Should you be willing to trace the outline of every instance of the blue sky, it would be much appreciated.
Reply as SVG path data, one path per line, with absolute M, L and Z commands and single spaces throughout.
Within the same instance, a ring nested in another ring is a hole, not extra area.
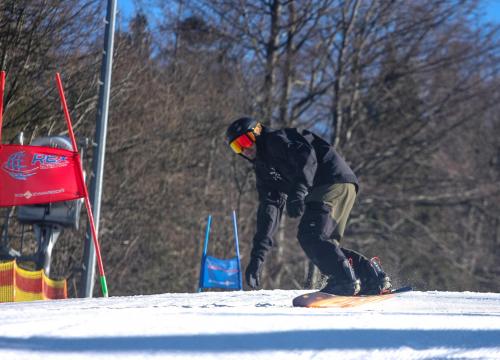
M 482 6 L 484 7 L 486 20 L 491 22 L 500 23 L 500 0 L 482 0 Z M 118 10 L 122 13 L 123 18 L 127 18 L 134 14 L 135 9 L 134 0 L 118 0 Z
M 485 16 L 487 20 L 493 22 L 500 23 L 500 0 L 483 0 L 483 1 L 485 8 L 485 12 L 486 10 Z
M 122 13 L 125 16 L 123 17 L 128 17 L 134 13 L 135 8 L 133 4 L 132 0 L 118 0 L 117 5 L 118 3 L 118 11 Z

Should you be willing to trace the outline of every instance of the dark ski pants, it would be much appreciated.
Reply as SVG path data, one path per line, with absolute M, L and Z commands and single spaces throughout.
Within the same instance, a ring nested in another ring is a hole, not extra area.
M 298 239 L 301 246 L 306 254 L 322 273 L 328 276 L 338 276 L 341 278 L 345 275 L 341 263 L 347 259 L 339 244 L 343 237 L 347 221 L 356 198 L 356 190 L 353 184 L 346 183 L 344 184 L 335 184 L 316 188 L 306 197 L 306 209 L 299 225 L 298 234 Z

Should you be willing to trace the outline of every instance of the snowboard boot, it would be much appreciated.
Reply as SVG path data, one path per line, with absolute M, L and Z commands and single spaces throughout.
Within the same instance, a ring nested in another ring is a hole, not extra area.
M 330 276 L 325 287 L 319 291 L 334 295 L 349 296 L 353 296 L 358 294 L 360 290 L 360 281 L 356 277 L 354 270 L 349 261 L 347 259 L 341 262 L 341 270 L 339 275 Z
M 363 280 L 359 294 L 360 295 L 375 295 L 389 293 L 392 288 L 391 280 L 390 279 L 383 270 L 381 266 L 380 261 L 378 257 L 375 257 L 369 260 L 369 264 L 366 276 Z

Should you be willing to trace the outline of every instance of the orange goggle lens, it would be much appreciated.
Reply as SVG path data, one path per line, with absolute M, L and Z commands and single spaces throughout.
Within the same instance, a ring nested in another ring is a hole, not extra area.
M 238 154 L 242 153 L 243 149 L 252 147 L 255 141 L 255 137 L 253 133 L 252 132 L 248 132 L 248 133 L 242 135 L 237 138 L 230 143 L 230 146 L 234 152 Z

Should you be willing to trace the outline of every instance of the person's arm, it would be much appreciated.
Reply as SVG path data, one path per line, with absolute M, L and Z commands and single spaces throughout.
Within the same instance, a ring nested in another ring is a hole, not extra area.
M 270 251 L 274 242 L 274 237 L 279 227 L 282 212 L 285 202 L 286 195 L 276 191 L 266 191 L 260 188 L 259 195 L 259 205 L 257 213 L 257 230 L 253 240 L 253 245 L 250 260 L 246 270 L 246 280 L 248 285 L 252 288 L 256 288 L 260 286 L 260 275 L 266 254 Z
M 263 261 L 268 251 L 272 248 L 274 240 L 274 236 L 276 233 L 279 226 L 281 215 L 285 201 L 283 194 L 277 195 L 276 199 L 260 201 L 257 213 L 257 230 L 253 240 L 253 246 L 251 256 L 259 259 Z
M 315 151 L 311 144 L 307 140 L 306 138 L 297 132 L 289 132 L 287 137 L 281 137 L 280 140 L 275 142 L 273 147 L 280 158 L 286 161 L 286 166 L 287 176 L 292 182 L 292 186 L 288 194 L 287 208 L 287 212 L 290 217 L 298 217 L 302 215 L 305 209 L 304 200 L 313 184 L 317 168 L 317 159 Z
M 293 179 L 295 184 L 300 184 L 300 187 L 307 190 L 312 187 L 317 168 L 317 160 L 316 153 L 312 145 L 307 142 L 305 138 L 301 137 L 291 142 L 288 148 L 288 160 L 293 171 Z

